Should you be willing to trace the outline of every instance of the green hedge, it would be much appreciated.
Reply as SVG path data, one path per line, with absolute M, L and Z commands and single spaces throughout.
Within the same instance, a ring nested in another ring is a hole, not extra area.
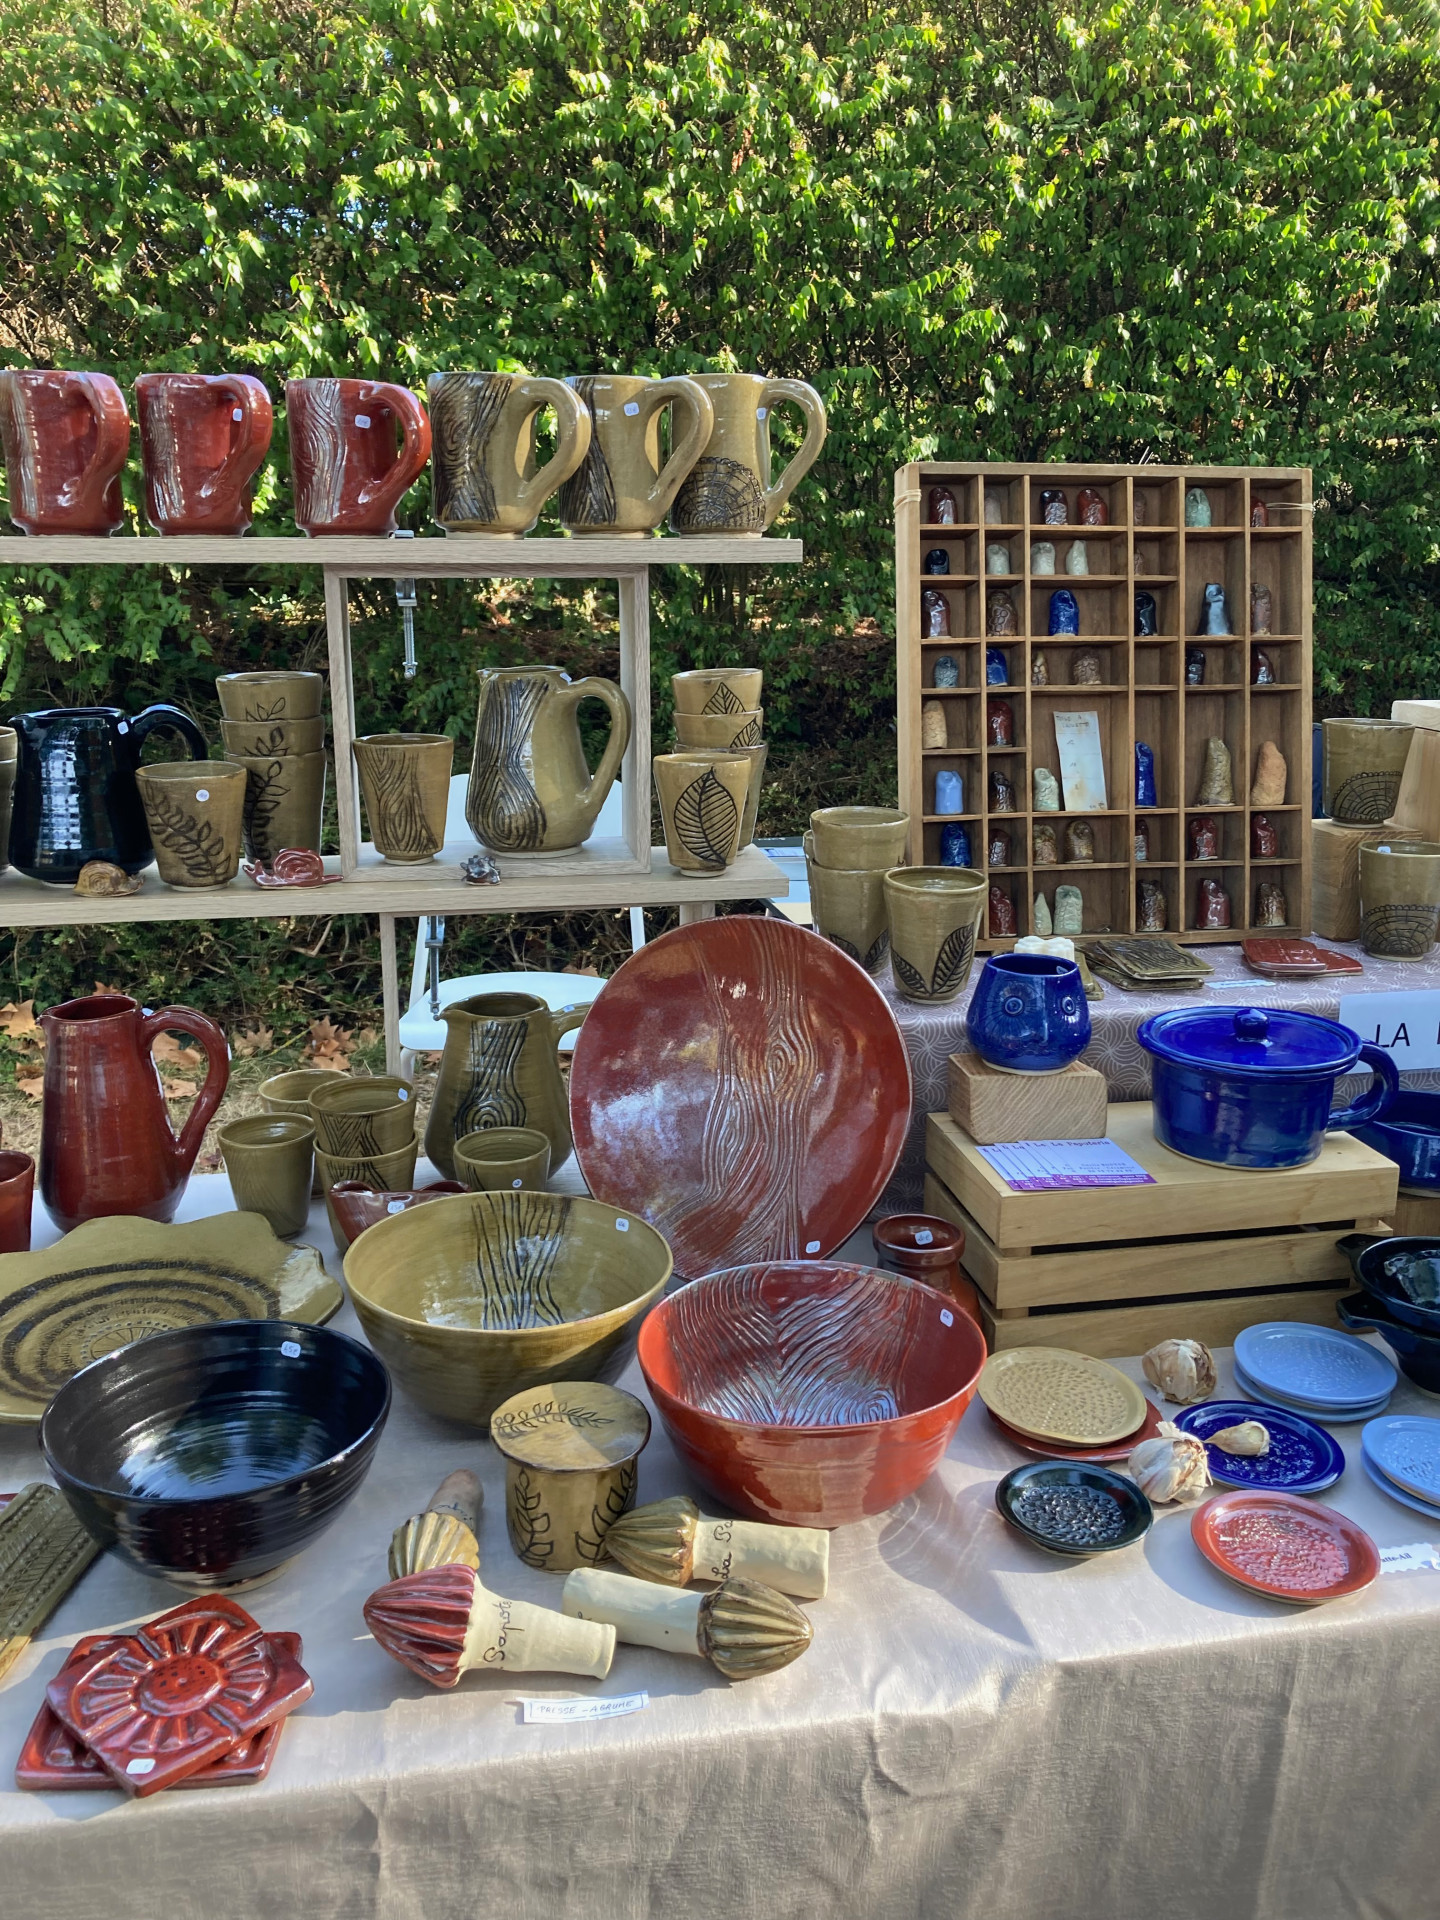
M 362 0 L 345 8 L 240 0 L 73 7 L 0 0 L 0 362 L 101 367 L 125 381 L 147 366 L 254 371 L 279 395 L 287 375 L 350 372 L 422 381 L 437 366 L 523 366 L 540 373 L 742 367 L 809 378 L 827 397 L 832 437 L 781 526 L 805 537 L 809 564 L 736 583 L 676 568 L 657 575 L 657 693 L 669 669 L 743 655 L 764 663 L 775 769 L 761 826 L 791 830 L 817 796 L 893 792 L 890 474 L 912 457 L 1202 460 L 1313 466 L 1316 482 L 1317 697 L 1322 711 L 1382 711 L 1396 691 L 1440 693 L 1437 505 L 1437 7 L 1320 0 L 1084 0 L 1064 12 L 1032 0 L 948 10 L 807 0 L 781 12 L 720 0 L 701 13 L 669 0 L 629 8 L 592 0 Z M 211 719 L 216 668 L 323 658 L 323 618 L 314 579 L 247 569 L 226 573 L 17 570 L 0 583 L 0 684 L 9 700 L 178 697 Z M 378 584 L 356 611 L 361 722 L 448 728 L 466 745 L 476 664 L 544 655 L 581 668 L 613 656 L 613 608 L 604 592 L 562 586 L 486 591 L 448 584 L 422 588 L 420 678 L 403 682 L 394 602 Z M 290 531 L 283 417 L 260 496 L 260 531 Z M 16 961 L 21 985 L 40 963 L 33 939 Z M 429 509 L 423 482 L 406 507 L 418 530 Z

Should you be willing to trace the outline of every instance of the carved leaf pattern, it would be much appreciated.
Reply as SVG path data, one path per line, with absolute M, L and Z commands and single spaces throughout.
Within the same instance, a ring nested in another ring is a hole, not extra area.
M 891 958 L 894 970 L 912 996 L 919 999 L 945 999 L 956 991 L 973 956 L 976 931 L 974 924 L 951 931 L 940 948 L 929 981 L 898 950 L 892 951 Z
M 196 816 L 168 795 L 151 791 L 145 795 L 145 811 L 152 838 L 180 863 L 189 877 L 198 883 L 218 883 L 230 878 L 231 860 L 223 837 L 209 820 Z
M 528 1473 L 522 1468 L 517 1471 L 510 1493 L 507 1517 L 512 1544 L 517 1555 L 525 1564 L 543 1568 L 554 1553 L 554 1541 L 546 1537 L 551 1532 L 551 1516 L 544 1511 L 541 1491 L 533 1485 Z
M 590 1564 L 598 1564 L 605 1555 L 605 1543 L 610 1527 L 633 1506 L 638 1474 L 638 1463 L 633 1459 L 623 1463 L 614 1483 L 606 1487 L 603 1506 L 592 1506 L 591 1525 L 592 1531 L 588 1534 L 577 1531 L 575 1535 L 576 1552 Z
M 681 792 L 675 804 L 674 821 L 676 839 L 692 857 L 708 865 L 723 867 L 734 858 L 740 815 L 736 803 L 710 767 L 704 774 Z
M 738 713 L 744 710 L 741 702 L 729 685 L 722 682 L 718 684 L 705 703 L 702 712 L 708 715 L 721 715 Z

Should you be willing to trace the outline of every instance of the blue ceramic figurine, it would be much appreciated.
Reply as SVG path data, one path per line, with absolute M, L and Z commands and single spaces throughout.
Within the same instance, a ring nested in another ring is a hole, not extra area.
M 1074 594 L 1066 588 L 1053 592 L 1050 598 L 1048 631 L 1049 635 L 1079 635 L 1080 631 L 1078 603 Z
M 1157 604 L 1154 596 L 1147 591 L 1139 590 L 1134 595 L 1134 633 L 1138 636 L 1153 636 L 1157 634 Z
M 955 658 L 948 653 L 943 653 L 935 660 L 933 672 L 933 683 L 936 688 L 944 689 L 957 687 L 959 683 L 959 669 Z
M 935 777 L 935 812 L 941 815 L 956 815 L 964 812 L 962 776 L 953 770 L 940 770 Z
M 1009 685 L 1009 673 L 1007 656 L 1003 650 L 997 647 L 987 646 L 985 655 L 986 685 Z
M 937 546 L 927 551 L 924 563 L 924 571 L 928 576 L 942 576 L 950 574 L 950 561 L 947 549 Z
M 971 867 L 971 844 L 968 830 L 964 825 L 951 823 L 941 827 L 940 844 L 940 865 L 950 867 Z
M 1145 742 L 1137 741 L 1135 745 L 1135 803 L 1137 807 L 1154 807 L 1158 805 L 1156 789 L 1153 748 Z

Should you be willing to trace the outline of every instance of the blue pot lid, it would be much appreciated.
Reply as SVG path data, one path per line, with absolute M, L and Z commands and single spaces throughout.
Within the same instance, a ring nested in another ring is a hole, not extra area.
M 1197 1009 L 1179 1009 L 1152 1016 L 1139 1025 L 1137 1038 L 1148 1051 L 1173 1065 L 1236 1073 L 1332 1075 L 1349 1071 L 1357 1060 L 1361 1043 L 1354 1031 L 1322 1017 L 1280 1009 L 1220 1006 Z

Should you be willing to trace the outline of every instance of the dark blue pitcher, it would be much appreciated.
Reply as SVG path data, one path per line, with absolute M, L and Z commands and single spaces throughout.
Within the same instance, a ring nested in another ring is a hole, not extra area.
M 16 716 L 10 722 L 20 738 L 9 847 L 11 864 L 27 877 L 52 884 L 73 886 L 83 866 L 92 860 L 111 862 L 133 875 L 151 862 L 153 852 L 135 776 L 144 742 L 154 731 L 178 735 L 196 758 L 208 758 L 206 738 L 191 717 L 176 707 L 158 703 L 131 719 L 119 709 L 106 707 L 57 708 Z

